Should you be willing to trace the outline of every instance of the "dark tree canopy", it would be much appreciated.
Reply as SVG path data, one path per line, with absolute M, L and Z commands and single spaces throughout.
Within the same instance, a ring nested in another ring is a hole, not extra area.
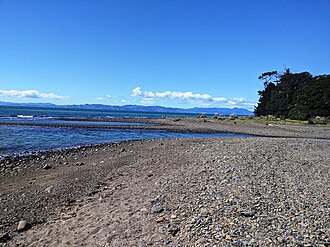
M 270 82 L 278 82 L 278 81 L 274 79 L 277 79 L 279 75 L 277 71 L 273 71 L 271 72 L 265 72 L 257 78 L 260 80 L 263 80 L 264 82 L 264 87 L 266 88 Z
M 264 90 L 258 91 L 259 97 L 260 96 L 258 104 L 254 112 L 256 116 L 267 115 L 273 115 L 277 117 L 280 117 L 305 120 L 315 116 L 328 117 L 330 116 L 330 75 L 324 75 L 313 77 L 309 72 L 295 73 L 291 73 L 289 69 L 286 69 L 284 73 L 280 74 L 276 71 L 268 72 L 263 73 L 258 79 L 262 80 L 265 86 Z

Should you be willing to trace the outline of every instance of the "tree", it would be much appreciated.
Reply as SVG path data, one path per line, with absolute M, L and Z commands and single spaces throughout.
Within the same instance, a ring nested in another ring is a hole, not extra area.
M 269 83 L 272 82 L 276 82 L 276 83 L 278 82 L 277 78 L 278 80 L 278 75 L 279 75 L 277 71 L 273 71 L 271 72 L 267 72 L 261 73 L 263 74 L 258 77 L 259 80 L 263 80 L 264 82 L 264 88 L 266 89 Z
M 295 73 L 291 73 L 287 67 L 284 72 L 280 74 L 275 71 L 263 73 L 258 79 L 263 80 L 265 89 L 261 91 L 257 91 L 260 97 L 254 112 L 256 116 L 267 115 L 273 115 L 277 117 L 293 118 L 298 119 L 307 119 L 311 117 L 319 116 L 330 117 L 330 75 L 326 75 L 313 77 L 309 72 Z
M 290 118 L 299 119 L 308 119 L 312 117 L 318 116 L 323 117 L 330 117 L 330 75 L 323 75 L 321 76 L 317 76 L 303 86 L 298 89 L 294 95 L 293 99 L 292 106 L 288 114 Z

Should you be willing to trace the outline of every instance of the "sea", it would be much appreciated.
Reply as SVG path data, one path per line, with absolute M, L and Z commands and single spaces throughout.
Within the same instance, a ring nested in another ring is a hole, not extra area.
M 197 116 L 192 114 L 173 114 L 146 112 L 139 112 L 95 110 L 58 108 L 32 107 L 0 106 L 0 159 L 9 156 L 13 156 L 26 155 L 42 151 L 55 150 L 86 145 L 116 142 L 131 140 L 139 140 L 169 138 L 192 138 L 215 137 L 227 137 L 236 136 L 240 135 L 228 133 L 216 134 L 181 133 L 159 130 L 127 129 L 116 129 L 102 128 L 102 126 L 115 125 L 136 126 L 147 125 L 145 124 L 130 122 L 111 122 L 111 118 L 160 118 L 166 115 L 172 117 Z M 84 125 L 96 125 L 100 128 L 84 128 Z M 95 119 L 95 121 L 79 121 L 79 119 L 88 119 Z M 40 126 L 28 126 L 23 124 L 30 124 L 32 123 Z M 50 127 L 46 125 L 61 125 L 61 127 Z M 96 121 L 101 119 L 107 119 L 107 122 Z M 12 125 L 13 123 L 18 125 Z

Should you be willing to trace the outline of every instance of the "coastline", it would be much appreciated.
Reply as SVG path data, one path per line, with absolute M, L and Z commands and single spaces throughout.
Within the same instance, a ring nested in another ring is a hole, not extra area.
M 84 119 L 75 119 L 75 121 L 121 122 L 126 122 L 146 124 L 150 124 L 151 125 L 144 126 L 112 125 L 107 126 L 93 125 L 94 124 L 80 126 L 75 124 L 70 124 L 70 120 L 67 124 L 48 124 L 26 123 L 0 123 L 0 125 L 7 126 L 37 126 L 61 128 L 70 127 L 78 128 L 105 129 L 132 129 L 155 130 L 163 130 L 175 132 L 207 133 L 229 133 L 246 134 L 264 137 L 284 137 L 301 138 L 324 139 L 330 139 L 330 126 L 325 126 L 294 124 L 260 123 L 249 120 L 241 120 L 237 119 L 233 120 L 227 119 L 223 120 L 213 119 L 193 118 L 188 117 L 186 118 L 167 118 L 163 119 L 151 118 L 113 118 L 108 120 Z M 58 118 L 61 119 L 69 119 L 67 118 Z
M 228 132 L 249 134 L 263 136 L 258 138 L 248 137 L 146 140 L 94 145 L 9 159 L 5 165 L 9 167 L 0 173 L 1 201 L 1 234 L 8 233 L 12 239 L 1 245 L 12 246 L 16 244 L 58 246 L 80 245 L 115 246 L 151 245 L 160 246 L 175 244 L 206 246 L 210 244 L 293 244 L 327 244 L 330 240 L 329 213 L 330 197 L 329 168 L 330 127 L 291 125 L 270 125 L 249 122 L 208 120 L 188 119 L 133 119 L 129 121 L 159 124 L 158 126 L 140 126 L 144 128 L 163 129 L 174 131 L 205 131 L 209 133 Z M 20 233 L 14 230 L 20 219 L 26 219 L 32 226 L 30 230 Z M 155 212 L 154 205 L 160 205 L 160 212 Z

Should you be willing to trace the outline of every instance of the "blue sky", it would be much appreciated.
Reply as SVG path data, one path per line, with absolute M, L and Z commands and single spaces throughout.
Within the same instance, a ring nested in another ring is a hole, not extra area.
M 256 78 L 264 71 L 283 70 L 285 65 L 295 72 L 307 71 L 315 75 L 330 74 L 330 0 L 226 0 L 103 0 L 46 0 L 0 0 L 0 101 L 21 102 L 49 102 L 59 104 L 74 104 L 97 103 L 115 105 L 134 104 L 170 106 L 187 108 L 196 106 L 213 107 L 243 107 L 251 110 L 258 99 L 257 91 L 263 88 L 263 83 Z

